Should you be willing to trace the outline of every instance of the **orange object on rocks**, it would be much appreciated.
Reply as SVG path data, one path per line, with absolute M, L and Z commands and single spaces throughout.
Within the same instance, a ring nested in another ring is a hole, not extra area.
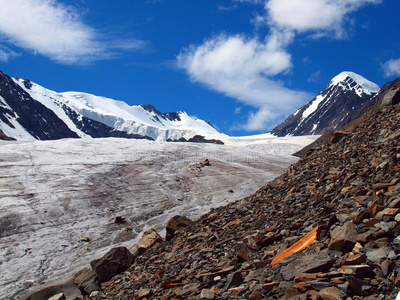
M 286 249 L 281 253 L 274 258 L 271 263 L 271 267 L 275 265 L 281 260 L 295 253 L 299 252 L 303 250 L 310 245 L 316 240 L 317 240 L 319 233 L 319 227 L 317 226 L 312 230 L 304 237 L 298 241 L 290 247 Z

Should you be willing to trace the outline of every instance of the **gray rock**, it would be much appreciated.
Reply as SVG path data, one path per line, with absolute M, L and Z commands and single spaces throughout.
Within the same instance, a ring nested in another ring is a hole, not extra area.
M 215 295 L 213 292 L 208 289 L 202 289 L 201 293 L 200 294 L 200 298 L 203 299 L 214 299 Z

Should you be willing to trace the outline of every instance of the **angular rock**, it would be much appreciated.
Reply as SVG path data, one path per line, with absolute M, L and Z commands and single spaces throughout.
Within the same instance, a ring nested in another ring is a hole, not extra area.
M 262 290 L 266 292 L 268 292 L 272 291 L 275 287 L 279 286 L 279 282 L 269 282 L 271 283 L 267 283 L 262 286 Z
M 171 240 L 175 235 L 175 231 L 176 231 L 184 227 L 189 226 L 193 224 L 193 221 L 186 217 L 177 215 L 177 216 L 172 217 L 168 222 L 166 226 L 166 240 Z
M 144 252 L 155 244 L 163 241 L 161 237 L 157 232 L 155 229 L 151 228 L 144 232 L 142 236 L 138 242 L 136 246 L 139 254 L 143 254 Z
M 331 140 L 330 138 L 330 143 L 335 144 L 339 142 L 342 138 L 350 134 L 349 132 L 339 131 L 335 131 L 332 135 Z
M 200 298 L 203 299 L 214 299 L 215 295 L 211 290 L 207 289 L 202 289 L 202 290 L 200 294 Z
M 249 253 L 247 250 L 242 248 L 242 249 L 239 250 L 237 255 L 237 259 L 238 263 L 241 263 L 247 260 Z
M 257 291 L 254 291 L 250 296 L 250 298 L 248 299 L 253 300 L 260 300 L 264 299 L 264 295 L 261 293 Z
M 300 295 L 300 293 L 297 289 L 293 288 L 291 288 L 286 290 L 282 299 L 284 300 L 293 299 L 291 298 L 299 295 Z
M 365 265 L 354 265 L 342 266 L 341 270 L 339 270 L 345 274 L 352 275 L 362 275 L 371 274 L 373 270 L 371 266 L 367 265 L 363 264 Z
M 150 289 L 141 289 L 137 292 L 137 296 L 140 300 L 141 299 L 151 296 L 152 292 L 152 290 Z
M 389 106 L 398 104 L 400 101 L 400 89 L 398 88 L 390 91 L 383 97 L 382 101 L 382 105 L 385 106 Z
M 340 300 L 342 299 L 341 294 L 339 289 L 335 287 L 327 287 L 329 288 L 325 288 L 320 291 L 319 292 L 320 297 L 323 299 Z
M 241 272 L 239 271 L 236 272 L 228 276 L 228 281 L 226 285 L 227 290 L 228 289 L 230 288 L 239 286 L 243 281 L 243 276 Z
M 63 293 L 59 293 L 59 294 L 53 296 L 48 299 L 49 300 L 65 300 L 66 298 L 64 294 Z
M 352 250 L 357 241 L 356 239 L 357 235 L 356 225 L 352 222 L 348 222 L 343 225 L 343 226 L 336 228 L 335 229 L 331 231 L 331 241 L 328 247 L 331 250 L 335 250 L 343 252 L 341 253 L 346 253 Z
M 79 289 L 83 295 L 89 295 L 92 293 L 91 292 L 100 290 L 98 277 L 95 271 L 91 269 L 86 268 L 77 273 L 73 276 L 73 281 L 74 283 Z
M 315 273 L 328 271 L 332 266 L 336 260 L 333 253 L 327 251 L 323 252 L 310 254 L 305 254 L 303 253 L 287 265 L 282 267 L 280 272 L 282 276 L 285 280 L 291 280 L 297 275 L 301 273 Z
M 361 253 L 357 254 L 350 253 L 349 257 L 345 260 L 343 264 L 346 265 L 358 265 L 364 262 L 366 258 L 366 257 L 365 253 Z
M 118 247 L 112 249 L 101 258 L 91 262 L 91 266 L 98 276 L 99 282 L 104 282 L 110 280 L 114 276 L 128 269 L 133 263 L 135 258 L 132 254 L 127 248 L 123 247 Z
M 372 262 L 378 262 L 383 259 L 387 257 L 389 253 L 393 250 L 391 247 L 384 247 L 386 248 L 381 248 L 373 249 L 365 248 L 367 259 Z

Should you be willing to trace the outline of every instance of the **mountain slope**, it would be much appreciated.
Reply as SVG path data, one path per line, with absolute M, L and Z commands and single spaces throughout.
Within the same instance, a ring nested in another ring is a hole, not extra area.
M 69 128 L 65 123 L 61 121 L 53 111 L 47 108 L 39 102 L 35 100 L 22 88 L 14 83 L 13 79 L 0 71 L 0 130 L 7 136 L 19 140 L 32 140 L 37 139 L 44 140 L 64 138 L 76 138 L 79 136 Z
M 26 79 L 12 78 L 1 72 L 0 80 L 3 84 L 0 93 L 1 100 L 0 121 L 0 128 L 6 136 L 19 140 L 54 139 L 72 137 L 88 138 L 109 137 L 142 138 L 164 141 L 189 140 L 196 136 L 201 136 L 203 141 L 210 139 L 218 140 L 227 137 L 218 132 L 208 123 L 202 120 L 191 117 L 185 112 L 176 112 L 163 114 L 150 105 L 144 105 L 130 106 L 124 102 L 80 92 L 70 92 L 58 93 L 47 89 Z M 55 123 L 52 130 L 47 125 Z M 56 125 L 63 123 L 62 127 Z M 30 124 L 36 121 L 35 125 Z
M 353 72 L 343 72 L 331 80 L 327 86 L 313 99 L 287 118 L 285 121 L 273 129 L 271 133 L 278 136 L 321 134 L 327 131 L 334 130 L 340 128 L 361 116 L 376 100 L 375 95 L 379 90 L 379 86 L 369 81 L 363 77 Z
M 211 211 L 189 226 L 179 229 L 173 239 L 155 244 L 143 254 L 137 256 L 134 264 L 125 272 L 116 276 L 112 280 L 99 284 L 95 299 L 124 299 L 141 298 L 144 293 L 148 299 L 373 299 L 395 299 L 400 283 L 400 260 L 398 259 L 400 239 L 400 84 L 397 80 L 387 92 L 358 124 L 340 140 L 321 145 L 303 159 L 291 166 L 285 174 L 277 178 L 251 196 Z M 290 255 L 272 265 L 284 250 L 296 248 L 297 252 L 288 251 Z M 313 238 L 304 239 L 309 233 L 314 233 Z M 93 299 L 86 295 L 84 299 Z

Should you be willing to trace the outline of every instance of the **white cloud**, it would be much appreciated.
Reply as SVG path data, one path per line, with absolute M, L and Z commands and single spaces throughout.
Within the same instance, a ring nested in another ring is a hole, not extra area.
M 382 66 L 384 73 L 386 77 L 395 76 L 400 76 L 400 58 L 398 59 L 391 59 L 383 64 Z
M 5 62 L 7 62 L 9 59 L 14 57 L 19 56 L 19 54 L 8 48 L 4 46 L 0 45 L 0 61 Z
M 276 27 L 299 32 L 303 32 L 312 31 L 322 36 L 328 33 L 334 32 L 338 38 L 345 36 L 345 31 L 343 28 L 344 22 L 347 20 L 348 14 L 367 4 L 379 3 L 383 0 L 339 0 L 335 1 L 327 0 L 309 0 L 305 1 L 297 0 L 270 0 L 265 2 L 265 8 L 267 12 L 267 19 L 269 24 Z
M 316 82 L 320 81 L 321 70 L 316 71 L 315 73 L 311 74 L 307 80 L 309 82 Z
M 113 58 L 119 50 L 136 48 L 141 46 L 140 42 L 132 41 L 108 41 L 102 38 L 101 34 L 84 23 L 80 14 L 74 7 L 61 4 L 54 0 L 0 0 L 0 34 L 7 43 L 38 53 L 58 62 L 66 64 L 84 64 L 96 60 Z M 119 43 L 121 47 L 114 45 Z
M 264 125 L 272 120 L 268 118 L 277 115 L 281 117 L 309 99 L 311 95 L 305 92 L 291 90 L 283 86 L 280 82 L 270 79 L 270 77 L 291 69 L 290 55 L 281 49 L 282 44 L 287 40 L 272 36 L 265 42 L 261 42 L 255 39 L 247 39 L 241 35 L 233 36 L 220 35 L 197 46 L 191 46 L 180 53 L 178 57 L 178 65 L 188 73 L 192 81 L 201 83 L 214 90 L 236 99 L 245 104 L 261 109 L 264 113 L 253 114 L 249 120 L 253 120 L 262 116 L 266 117 Z M 248 124 L 243 127 L 247 129 L 259 127 L 254 125 L 254 120 L 252 125 Z M 266 113 L 268 107 L 269 114 Z M 274 114 L 270 113 L 275 110 Z
M 294 42 L 296 35 L 302 33 L 316 39 L 327 35 L 339 38 L 345 37 L 345 25 L 350 24 L 348 14 L 367 4 L 379 3 L 383 0 L 238 0 L 232 0 L 236 2 L 248 2 L 254 4 L 264 4 L 263 11 L 252 20 L 255 25 L 269 25 L 269 34 L 263 42 L 256 38 L 248 38 L 242 34 L 233 36 L 221 35 L 209 39 L 199 46 L 192 45 L 181 51 L 177 58 L 179 66 L 187 72 L 193 82 L 198 82 L 211 89 L 258 109 L 255 113 L 250 114 L 246 124 L 241 127 L 249 131 L 256 130 L 267 130 L 275 122 L 279 121 L 312 98 L 312 94 L 302 91 L 290 89 L 284 86 L 275 76 L 283 73 L 287 73 L 292 69 L 291 56 L 287 51 L 288 46 Z M 317 72 L 311 76 L 309 80 L 315 80 L 321 75 Z
M 258 111 L 254 113 L 250 113 L 247 123 L 242 125 L 240 129 L 243 129 L 249 131 L 255 131 L 264 130 L 270 126 L 276 120 L 277 116 L 277 114 L 272 112 L 271 111 L 268 107 L 264 106 L 265 107 L 261 107 Z

